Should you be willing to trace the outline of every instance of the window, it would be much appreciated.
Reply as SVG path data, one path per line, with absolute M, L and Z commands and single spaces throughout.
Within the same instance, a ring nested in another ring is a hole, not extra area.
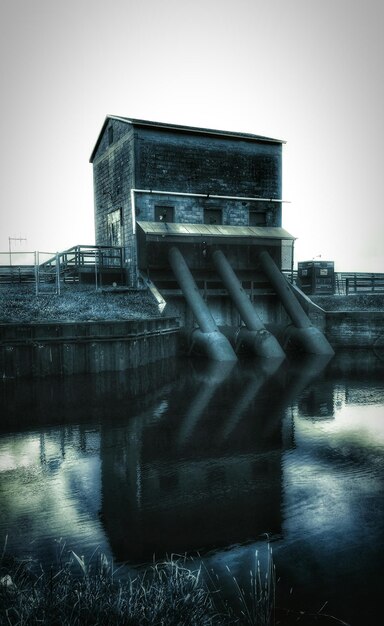
M 108 241 L 111 246 L 122 246 L 122 218 L 121 209 L 117 209 L 107 214 L 107 219 Z
M 250 211 L 249 214 L 249 225 L 252 226 L 266 226 L 266 212 L 264 211 Z
M 170 223 L 174 221 L 174 207 L 172 206 L 168 206 L 159 205 L 155 206 L 155 221 L 157 222 L 161 221 Z
M 113 142 L 113 126 L 109 126 L 108 131 L 108 143 L 110 146 Z
M 219 209 L 205 209 L 204 212 L 204 223 L 207 224 L 213 225 L 218 224 L 222 224 L 222 211 Z

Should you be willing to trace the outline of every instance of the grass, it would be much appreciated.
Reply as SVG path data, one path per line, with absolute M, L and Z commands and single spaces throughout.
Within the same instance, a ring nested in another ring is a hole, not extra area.
M 335 295 L 331 296 L 325 295 L 311 295 L 310 297 L 315 303 L 328 312 L 339 311 L 384 311 L 384 293 L 356 293 L 358 294 L 340 295 Z
M 68 561 L 56 570 L 42 571 L 34 575 L 26 563 L 9 563 L 5 574 L 3 558 L 0 582 L 0 625 L 21 626 L 42 624 L 56 626 L 80 626 L 100 625 L 117 626 L 154 624 L 176 626 L 183 624 L 187 626 L 217 623 L 215 609 L 209 593 L 201 583 L 199 570 L 196 574 L 177 562 L 171 561 L 154 565 L 145 574 L 125 581 L 117 578 L 111 562 L 101 553 L 88 564 L 83 558 L 73 553 Z
M 234 583 L 239 595 L 239 606 L 231 609 L 223 598 L 219 587 L 201 566 L 191 570 L 186 557 L 173 557 L 163 562 L 154 564 L 142 574 L 132 578 L 119 577 L 110 560 L 98 553 L 87 563 L 84 558 L 72 552 L 66 554 L 62 545 L 56 567 L 45 571 L 40 565 L 36 573 L 31 562 L 19 561 L 3 553 L 0 563 L 0 624 L 10 626 L 50 625 L 55 626 L 103 626 L 131 626 L 151 624 L 169 626 L 203 626 L 237 624 L 269 625 L 273 604 L 270 592 L 271 579 L 274 575 L 272 565 L 265 582 L 261 583 L 260 564 L 257 562 L 250 590 L 241 590 L 234 578 Z
M 98 292 L 90 286 L 63 287 L 61 295 L 52 294 L 35 296 L 34 285 L 0 285 L 0 323 L 19 323 L 65 321 L 110 320 L 135 319 L 147 319 L 159 316 L 159 311 L 154 299 L 146 291 L 116 292 L 112 291 Z
M 263 575 L 257 550 L 255 556 L 254 566 L 249 573 L 249 583 L 247 588 L 240 587 L 235 577 L 232 577 L 234 586 L 237 590 L 238 603 L 240 608 L 241 622 L 245 626 L 269 626 L 275 623 L 276 585 L 276 575 L 272 555 L 272 547 L 267 543 L 267 563 Z
M 214 575 L 185 557 L 174 557 L 153 565 L 133 578 L 126 575 L 118 576 L 119 572 L 103 553 L 96 552 L 88 562 L 72 551 L 67 551 L 59 541 L 58 563 L 47 570 L 30 561 L 20 561 L 7 554 L 5 548 L 0 558 L 0 626 L 129 626 L 149 625 L 162 626 L 276 626 L 286 624 L 348 624 L 332 616 L 319 612 L 312 614 L 302 612 L 276 611 L 276 577 L 271 548 L 267 543 L 267 562 L 265 568 L 261 568 L 258 552 L 245 587 L 241 587 L 228 568 L 234 599 L 229 603 L 223 593 L 220 580 Z

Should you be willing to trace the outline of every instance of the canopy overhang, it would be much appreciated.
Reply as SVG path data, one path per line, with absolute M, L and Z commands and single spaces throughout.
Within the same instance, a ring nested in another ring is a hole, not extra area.
M 294 241 L 296 238 L 283 228 L 279 227 L 236 226 L 228 225 L 204 224 L 191 224 L 158 222 L 138 221 L 137 224 L 141 232 L 147 242 L 151 241 L 175 243 L 182 241 L 192 243 L 204 240 L 211 243 L 216 242 L 247 244 L 257 244 L 263 241 L 282 240 Z

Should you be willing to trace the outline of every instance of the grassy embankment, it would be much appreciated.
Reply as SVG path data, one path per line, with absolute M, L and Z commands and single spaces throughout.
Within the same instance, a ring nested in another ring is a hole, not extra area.
M 34 285 L 1 285 L 0 290 L 0 323 L 20 323 L 41 322 L 117 320 L 132 319 L 148 319 L 159 316 L 159 310 L 153 297 L 145 291 L 121 291 L 117 290 L 97 291 L 89 286 L 63 287 L 60 295 L 52 294 L 35 296 Z
M 88 564 L 74 553 L 64 562 L 64 553 L 62 549 L 58 566 L 47 571 L 32 569 L 29 563 L 19 562 L 4 554 L 0 561 L 0 624 L 11 626 L 43 625 L 58 626 L 136 626 L 148 624 L 170 626 L 201 626 L 236 624 L 266 626 L 273 623 L 275 575 L 271 557 L 268 561 L 267 571 L 262 581 L 260 568 L 252 575 L 249 590 L 244 591 L 237 587 L 239 601 L 237 609 L 230 608 L 221 596 L 220 591 L 213 583 L 213 577 L 203 572 L 201 566 L 193 570 L 188 565 L 187 559 L 172 559 L 152 566 L 149 570 L 133 579 L 119 578 L 110 561 L 101 553 Z
M 0 323 L 18 323 L 41 322 L 117 320 L 132 319 L 148 319 L 160 316 L 158 307 L 153 297 L 146 290 L 136 291 L 126 291 L 114 290 L 96 291 L 93 286 L 63 286 L 61 294 L 35 295 L 34 285 L 24 285 L 0 285 Z M 326 311 L 384 311 L 384 294 L 359 294 L 346 296 L 313 296 L 312 300 Z
M 364 293 L 366 294 L 361 293 L 357 294 L 326 296 L 309 296 L 316 304 L 326 311 L 332 312 L 339 311 L 384 311 L 384 293 Z
M 225 598 L 218 577 L 186 557 L 172 558 L 164 562 L 155 564 L 137 577 L 119 576 L 112 563 L 102 554 L 97 554 L 88 562 L 71 551 L 66 553 L 61 543 L 57 566 L 45 570 L 28 561 L 19 561 L 6 554 L 5 549 L 0 557 L 0 626 L 142 626 L 227 626 L 236 624 L 240 626 L 290 626 L 294 625 L 305 626 L 348 625 L 343 621 L 325 612 L 326 602 L 317 613 L 278 608 L 276 601 L 276 578 L 271 546 L 266 543 L 265 568 L 261 571 L 260 562 L 256 551 L 254 567 L 244 588 L 240 587 L 236 579 L 228 572 L 233 588 L 231 604 Z

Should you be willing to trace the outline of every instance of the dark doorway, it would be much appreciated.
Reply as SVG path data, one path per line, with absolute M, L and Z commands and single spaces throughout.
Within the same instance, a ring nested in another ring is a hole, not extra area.
M 117 209 L 107 214 L 107 221 L 108 241 L 109 245 L 114 246 L 122 246 L 122 214 L 121 209 Z

